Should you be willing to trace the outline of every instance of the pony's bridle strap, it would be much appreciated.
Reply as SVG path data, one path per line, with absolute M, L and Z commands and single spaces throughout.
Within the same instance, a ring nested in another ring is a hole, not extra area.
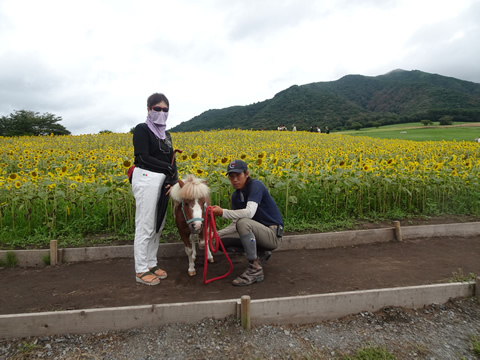
M 202 218 L 193 218 L 189 220 L 188 220 L 184 210 L 184 202 L 182 199 L 182 204 L 181 209 L 184 216 L 185 220 L 187 224 L 187 225 L 191 223 L 192 222 L 197 221 L 204 222 L 204 219 Z

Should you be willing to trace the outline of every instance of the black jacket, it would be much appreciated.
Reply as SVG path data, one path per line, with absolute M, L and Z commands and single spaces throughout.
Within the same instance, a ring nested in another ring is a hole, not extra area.
M 166 174 L 168 183 L 173 184 L 177 182 L 178 178 L 176 162 L 170 133 L 167 130 L 165 140 L 158 139 L 148 127 L 147 123 L 141 123 L 136 126 L 133 135 L 133 139 L 135 162 L 134 162 L 137 167 L 151 171 Z

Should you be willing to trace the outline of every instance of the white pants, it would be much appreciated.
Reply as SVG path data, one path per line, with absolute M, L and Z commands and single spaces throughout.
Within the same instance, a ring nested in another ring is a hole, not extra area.
M 161 188 L 164 184 L 166 178 L 166 174 L 157 173 L 136 167 L 134 170 L 132 181 L 132 190 L 136 203 L 135 226 L 134 254 L 135 262 L 135 269 L 136 273 L 143 273 L 157 265 L 157 255 L 159 244 L 159 238 L 165 224 L 165 215 L 158 233 L 156 230 L 157 205 L 161 192 Z

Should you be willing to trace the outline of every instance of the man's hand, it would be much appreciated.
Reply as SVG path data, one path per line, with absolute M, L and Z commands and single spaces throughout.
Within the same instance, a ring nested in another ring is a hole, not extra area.
M 212 207 L 212 211 L 214 216 L 222 216 L 223 214 L 223 209 L 220 207 L 216 205 L 213 205 Z

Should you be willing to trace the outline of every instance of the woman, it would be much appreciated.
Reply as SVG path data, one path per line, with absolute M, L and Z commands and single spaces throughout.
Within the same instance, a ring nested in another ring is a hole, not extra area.
M 147 109 L 148 113 L 146 121 L 137 125 L 134 130 L 133 139 L 135 162 L 132 178 L 132 189 L 136 203 L 134 253 L 135 261 L 136 281 L 146 285 L 159 285 L 160 279 L 167 278 L 167 272 L 157 267 L 157 255 L 160 235 L 165 223 L 166 206 L 171 186 L 175 184 L 177 179 L 176 163 L 170 134 L 166 130 L 166 123 L 169 112 L 169 102 L 165 95 L 160 93 L 154 93 L 147 100 Z

